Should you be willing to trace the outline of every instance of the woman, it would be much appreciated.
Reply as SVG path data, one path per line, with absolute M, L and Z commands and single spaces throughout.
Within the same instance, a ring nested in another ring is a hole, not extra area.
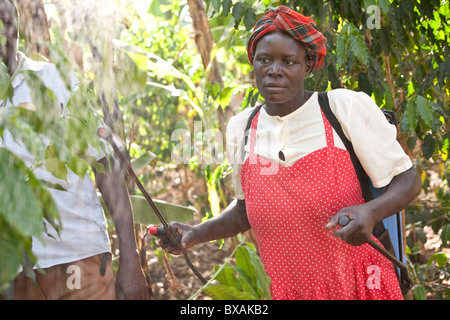
M 376 187 L 387 186 L 385 194 L 364 204 L 360 186 L 348 153 L 322 112 L 315 93 L 304 91 L 304 78 L 323 65 L 326 40 L 311 20 L 282 5 L 266 13 L 256 24 L 248 45 L 248 56 L 253 68 L 259 93 L 265 100 L 265 105 L 252 120 L 248 142 L 241 152 L 245 127 L 252 109 L 245 110 L 230 119 L 227 130 L 227 153 L 234 166 L 233 181 L 237 198 L 219 216 L 192 227 L 184 224 L 172 223 L 182 237 L 182 246 L 187 249 L 198 243 L 232 236 L 253 228 L 266 271 L 272 282 L 271 287 L 273 299 L 402 299 L 401 292 L 391 263 L 367 244 L 376 223 L 406 207 L 420 190 L 420 177 L 395 139 L 395 128 L 387 123 L 381 111 L 367 95 L 343 89 L 329 91 L 330 105 L 353 144 L 359 159 Z M 348 216 L 352 222 L 342 229 L 336 228 L 340 216 Z M 167 250 L 176 253 L 175 249 L 161 243 Z

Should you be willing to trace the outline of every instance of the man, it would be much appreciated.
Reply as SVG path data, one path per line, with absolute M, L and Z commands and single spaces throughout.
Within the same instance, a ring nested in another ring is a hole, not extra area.
M 92 150 L 92 154 L 105 168 L 105 173 L 100 173 L 94 170 L 97 184 L 113 220 L 119 239 L 120 259 L 117 279 L 114 279 L 111 260 L 110 247 L 103 211 L 91 180 L 88 174 L 82 179 L 68 169 L 67 182 L 54 177 L 43 167 L 36 168 L 34 174 L 40 179 L 63 186 L 64 190 L 49 189 L 58 208 L 62 226 L 61 234 L 56 236 L 56 231 L 47 225 L 47 232 L 50 236 L 44 235 L 44 243 L 33 239 L 33 252 L 36 256 L 38 265 L 45 273 L 36 272 L 36 283 L 20 272 L 14 285 L 14 299 L 147 299 L 148 295 L 145 279 L 140 264 L 139 255 L 136 244 L 131 204 L 119 167 L 111 156 L 111 167 L 104 155 Z M 30 90 L 20 71 L 31 71 L 41 78 L 46 87 L 53 91 L 63 111 L 70 95 L 54 65 L 49 63 L 33 61 L 18 51 L 18 14 L 15 5 L 9 0 L 0 0 L 0 19 L 3 23 L 2 33 L 6 40 L 0 43 L 0 56 L 13 79 L 14 95 L 12 101 L 0 101 L 1 107 L 6 107 L 31 104 Z M 5 130 L 0 146 L 8 149 L 20 157 L 28 166 L 35 162 L 34 157 Z M 79 277 L 73 282 L 69 281 L 70 276 Z

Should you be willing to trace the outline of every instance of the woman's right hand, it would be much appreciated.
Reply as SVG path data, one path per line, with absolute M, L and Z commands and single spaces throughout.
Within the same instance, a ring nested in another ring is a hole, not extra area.
M 169 225 L 180 235 L 181 241 L 181 246 L 175 246 L 168 241 L 163 239 L 160 240 L 160 244 L 163 249 L 172 254 L 182 254 L 184 249 L 186 250 L 200 243 L 231 237 L 246 231 L 251 228 L 247 217 L 245 200 L 233 200 L 225 210 L 217 216 L 207 220 L 194 226 L 176 222 L 171 222 Z
M 195 241 L 197 233 L 196 229 L 189 225 L 176 222 L 172 222 L 169 224 L 172 229 L 180 235 L 181 241 L 181 248 L 172 244 L 174 243 L 169 242 L 166 237 L 162 237 L 159 242 L 160 246 L 167 252 L 175 255 L 179 255 L 183 253 L 182 249 L 186 250 L 192 247 L 199 242 Z

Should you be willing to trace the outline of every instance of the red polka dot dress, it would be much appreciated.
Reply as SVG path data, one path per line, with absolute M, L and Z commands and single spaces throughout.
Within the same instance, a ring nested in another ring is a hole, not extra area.
M 403 299 L 391 262 L 367 244 L 360 246 L 351 246 L 333 235 L 332 231 L 324 229 L 329 221 L 341 208 L 364 203 L 360 186 L 347 151 L 335 147 L 331 125 L 323 114 L 327 146 L 313 152 L 287 167 L 272 162 L 254 153 L 259 113 L 253 120 L 250 133 L 250 154 L 241 169 L 241 181 L 245 197 L 249 221 L 255 233 L 262 261 L 271 280 L 272 299 Z

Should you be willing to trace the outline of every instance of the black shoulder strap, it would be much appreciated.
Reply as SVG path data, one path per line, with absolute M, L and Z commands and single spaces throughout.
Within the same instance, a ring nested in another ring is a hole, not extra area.
M 330 107 L 327 92 L 319 92 L 318 97 L 319 103 L 322 110 L 330 123 L 344 144 L 347 150 L 348 151 L 362 189 L 363 196 L 366 202 L 373 199 L 373 195 L 370 186 L 369 180 L 367 175 L 354 151 L 352 144 L 345 135 L 341 126 L 339 122 L 332 111 Z
M 341 126 L 331 109 L 330 106 L 328 97 L 327 92 L 320 92 L 318 95 L 318 100 L 321 108 L 330 123 L 344 144 L 346 148 L 350 155 L 351 160 L 357 175 L 359 181 L 361 186 L 363 196 L 366 202 L 370 201 L 374 198 L 369 181 L 369 179 L 358 158 L 351 143 L 345 135 Z M 376 225 L 374 230 L 377 237 L 380 237 L 386 230 L 383 223 L 381 222 Z M 383 244 L 388 251 L 393 248 L 389 237 L 387 237 L 390 241 Z M 388 235 L 384 233 L 384 238 Z M 380 242 L 382 240 L 379 238 Z

